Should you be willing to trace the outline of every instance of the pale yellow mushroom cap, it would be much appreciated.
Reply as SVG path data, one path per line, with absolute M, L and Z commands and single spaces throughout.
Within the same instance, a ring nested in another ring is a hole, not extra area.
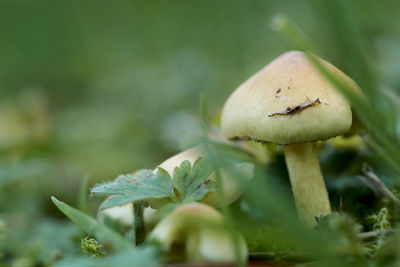
M 347 101 L 319 72 L 307 58 L 303 52 L 292 51 L 283 54 L 254 75 L 233 92 L 225 104 L 222 114 L 221 125 L 224 135 L 231 139 L 246 139 L 283 144 L 299 143 L 310 141 L 324 140 L 348 132 L 352 123 L 352 113 L 350 105 Z M 329 63 L 320 59 L 329 69 L 353 87 L 357 87 L 351 79 Z

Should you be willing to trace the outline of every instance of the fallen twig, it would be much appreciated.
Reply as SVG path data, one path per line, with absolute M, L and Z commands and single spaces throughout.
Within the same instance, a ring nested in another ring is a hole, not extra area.
M 389 199 L 395 203 L 396 205 L 400 207 L 400 201 L 386 186 L 373 171 L 371 167 L 365 163 L 364 162 L 362 169 L 363 172 L 365 176 L 361 176 L 361 175 L 357 176 L 357 178 L 371 189 L 378 196 L 385 197 Z
M 361 239 L 367 239 L 379 236 L 379 235 L 383 235 L 390 234 L 396 232 L 392 229 L 388 230 L 376 231 L 374 231 L 359 233 L 358 236 Z

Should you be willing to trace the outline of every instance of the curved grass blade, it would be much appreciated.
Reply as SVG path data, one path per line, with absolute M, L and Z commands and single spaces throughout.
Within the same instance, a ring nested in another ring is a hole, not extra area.
M 88 182 L 89 180 L 88 175 L 85 175 L 81 182 L 79 189 L 78 201 L 78 205 L 79 209 L 80 210 L 85 213 L 87 213 L 88 209 L 87 201 L 88 195 Z
M 51 198 L 52 202 L 56 205 L 58 209 L 62 212 L 72 221 L 76 224 L 84 231 L 89 234 L 94 236 L 102 242 L 111 242 L 115 250 L 119 251 L 132 248 L 132 245 L 125 239 L 117 233 L 112 230 L 106 226 L 98 222 L 93 218 L 76 209 L 61 201 L 60 201 L 53 196 Z

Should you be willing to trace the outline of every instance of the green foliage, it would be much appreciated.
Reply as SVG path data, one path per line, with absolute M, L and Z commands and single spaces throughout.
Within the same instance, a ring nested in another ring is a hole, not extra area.
M 183 161 L 180 166 L 175 168 L 173 173 L 172 182 L 174 187 L 177 191 L 177 198 L 184 202 L 198 201 L 202 199 L 208 192 L 215 191 L 214 185 L 212 181 L 207 179 L 210 175 L 215 169 L 215 164 L 213 164 L 211 155 L 209 155 L 198 159 L 195 161 L 192 167 L 189 161 Z
M 216 169 L 209 155 L 198 159 L 193 165 L 188 161 L 183 161 L 180 166 L 175 168 L 172 179 L 164 169 L 159 168 L 155 171 L 149 170 L 141 170 L 133 174 L 129 174 L 117 177 L 115 181 L 98 185 L 91 189 L 91 193 L 97 195 L 112 195 L 102 204 L 101 209 L 104 209 L 132 202 L 142 202 L 148 205 L 157 207 L 166 203 L 174 203 L 198 201 L 202 199 L 207 193 L 215 190 L 213 183 L 206 178 Z

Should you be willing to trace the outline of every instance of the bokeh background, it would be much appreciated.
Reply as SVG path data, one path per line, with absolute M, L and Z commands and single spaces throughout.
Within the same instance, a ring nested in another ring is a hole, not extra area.
M 201 133 L 200 96 L 205 96 L 210 119 L 217 117 L 227 97 L 238 85 L 267 63 L 294 46 L 270 28 L 272 17 L 278 13 L 284 13 L 304 31 L 321 56 L 352 76 L 361 86 L 400 90 L 400 15 L 400 2 L 396 0 L 374 1 L 354 0 L 335 5 L 332 1 L 192 0 L 116 1 L 0 0 L 0 216 L 15 218 L 15 228 L 21 220 L 46 222 L 45 218 L 61 216 L 50 202 L 50 196 L 54 195 L 72 205 L 76 204 L 79 186 L 83 177 L 88 176 L 90 185 L 141 168 L 153 168 L 167 157 L 190 145 L 191 138 Z M 370 73 L 376 74 L 372 80 L 359 79 L 362 69 L 354 68 L 351 50 L 338 30 L 344 23 L 359 42 L 349 44 L 365 50 Z M 383 119 L 397 120 L 397 116 L 389 113 Z M 92 214 L 97 204 L 92 204 Z M 376 103 L 384 108 L 384 103 Z

